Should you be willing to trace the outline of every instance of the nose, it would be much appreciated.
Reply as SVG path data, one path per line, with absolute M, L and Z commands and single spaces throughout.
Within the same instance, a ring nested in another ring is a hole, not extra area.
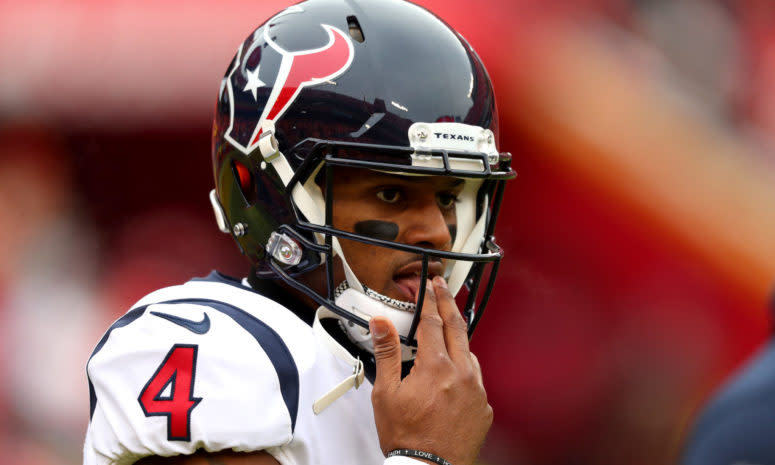
M 452 245 L 452 238 L 450 226 L 454 226 L 454 219 L 450 219 L 439 207 L 434 196 L 432 198 L 419 201 L 405 212 L 405 226 L 402 232 L 403 237 L 401 241 L 406 244 L 441 250 L 450 250 Z

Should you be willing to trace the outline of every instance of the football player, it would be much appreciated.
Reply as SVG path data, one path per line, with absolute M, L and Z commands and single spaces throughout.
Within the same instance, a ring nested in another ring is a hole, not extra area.
M 772 437 L 772 423 L 775 416 L 775 368 L 775 342 L 771 339 L 722 384 L 722 385 L 700 412 L 686 439 L 680 465 L 717 465 L 740 464 L 775 465 L 775 442 Z M 775 298 L 771 303 L 771 307 L 775 309 Z
M 212 159 L 216 185 L 210 196 L 219 228 L 232 236 L 253 267 L 243 280 L 216 273 L 146 295 L 107 330 L 87 363 L 91 409 L 84 451 L 84 464 L 144 463 L 213 464 L 473 464 L 492 420 L 478 362 L 467 345 L 490 295 L 502 253 L 492 238 L 505 181 L 514 177 L 508 154 L 497 151 L 497 115 L 491 82 L 480 59 L 461 36 L 428 11 L 401 0 L 310 0 L 282 11 L 265 22 L 238 48 L 219 89 L 213 132 Z

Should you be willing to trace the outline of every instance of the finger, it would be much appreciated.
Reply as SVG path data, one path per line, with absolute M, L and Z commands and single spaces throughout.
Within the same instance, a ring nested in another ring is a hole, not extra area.
M 387 318 L 383 316 L 375 316 L 369 321 L 370 330 L 372 337 L 376 367 L 376 373 L 374 386 L 387 387 L 400 383 L 401 377 L 401 352 L 399 335 L 393 323 Z
M 470 351 L 470 357 L 473 369 L 477 379 L 478 383 L 483 387 L 483 380 L 481 368 L 478 359 L 474 353 Z
M 432 282 L 426 279 L 426 289 L 424 298 L 422 304 L 420 318 L 417 329 L 417 342 L 418 346 L 416 359 L 420 360 L 426 357 L 440 354 L 444 357 L 448 356 L 444 339 L 443 330 L 443 321 L 438 313 L 437 304 L 437 300 Z
M 444 336 L 447 350 L 451 359 L 457 363 L 469 363 L 470 353 L 466 323 L 459 311 L 456 303 L 443 277 L 437 275 L 433 280 L 434 287 L 438 312 L 443 321 Z

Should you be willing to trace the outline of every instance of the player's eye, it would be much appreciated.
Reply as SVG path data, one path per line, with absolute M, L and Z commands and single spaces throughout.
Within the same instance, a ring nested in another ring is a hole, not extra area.
M 376 196 L 382 201 L 390 204 L 395 203 L 401 198 L 401 194 L 399 189 L 393 188 L 386 188 L 377 192 Z
M 454 207 L 455 203 L 457 203 L 458 199 L 457 195 L 450 193 L 438 193 L 437 196 L 437 204 L 443 209 L 450 209 Z

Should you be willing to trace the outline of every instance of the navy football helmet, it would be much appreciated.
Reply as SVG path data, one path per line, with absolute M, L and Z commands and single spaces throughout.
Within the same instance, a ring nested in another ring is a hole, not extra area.
M 366 334 L 371 312 L 360 308 L 373 300 L 402 311 L 397 324 L 403 343 L 412 347 L 421 305 L 394 301 L 363 286 L 343 255 L 338 241 L 353 240 L 421 255 L 423 272 L 418 301 L 423 302 L 429 260 L 445 259 L 448 285 L 453 294 L 465 287 L 468 296 L 463 313 L 472 334 L 489 298 L 502 253 L 492 237 L 506 180 L 514 178 L 510 154 L 497 152 L 497 113 L 491 81 L 479 57 L 462 37 L 429 11 L 405 1 L 312 0 L 287 8 L 261 25 L 238 49 L 221 84 L 213 127 L 212 159 L 216 186 L 210 196 L 220 229 L 232 235 L 258 278 L 281 279 Z M 331 222 L 331 192 L 321 192 L 319 185 L 331 190 L 332 167 L 354 167 L 408 175 L 447 176 L 466 179 L 466 186 L 456 206 L 457 230 L 451 251 L 435 250 L 334 229 Z M 299 276 L 321 266 L 327 266 L 328 290 L 321 295 L 298 280 Z M 342 258 L 347 283 L 333 283 L 333 265 L 335 256 Z M 343 291 L 358 294 L 345 305 L 340 299 Z

